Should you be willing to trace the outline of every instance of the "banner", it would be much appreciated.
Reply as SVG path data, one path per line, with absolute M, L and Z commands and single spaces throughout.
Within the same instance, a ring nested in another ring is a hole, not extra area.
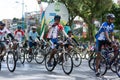
M 46 9 L 45 14 L 45 18 L 47 26 L 48 25 L 52 22 L 54 21 L 54 16 L 56 15 L 60 15 L 61 17 L 61 21 L 59 22 L 63 25 L 66 25 L 68 21 L 69 15 L 68 11 L 66 7 L 63 3 L 57 2 L 53 3 L 50 3 Z

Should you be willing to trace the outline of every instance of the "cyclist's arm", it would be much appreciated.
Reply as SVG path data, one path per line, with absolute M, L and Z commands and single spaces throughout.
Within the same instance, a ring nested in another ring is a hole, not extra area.
M 114 41 L 114 32 L 111 32 L 112 41 Z
M 8 36 L 10 36 L 13 41 L 14 38 L 11 32 L 6 28 L 5 29 L 5 30 Z
M 29 39 L 33 41 L 32 36 L 32 32 L 30 30 L 29 35 Z
M 64 29 L 62 31 L 65 36 L 65 37 L 69 37 L 68 36 Z
M 36 33 L 37 37 L 40 42 L 40 38 L 37 32 Z
M 10 36 L 12 40 L 14 39 L 13 35 L 10 33 L 7 35 Z
M 73 38 L 71 39 L 78 45 L 79 45 L 77 41 Z
M 111 40 L 107 31 L 105 31 L 105 35 L 108 41 L 111 42 Z

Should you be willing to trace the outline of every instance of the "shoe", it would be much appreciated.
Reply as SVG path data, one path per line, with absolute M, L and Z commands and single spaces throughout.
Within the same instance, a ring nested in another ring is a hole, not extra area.
M 100 73 L 98 72 L 96 72 L 96 77 L 99 77 L 100 75 Z
M 54 66 L 58 65 L 57 64 L 57 61 L 54 61 Z
M 51 62 L 47 62 L 48 66 L 48 67 L 52 67 L 53 65 L 52 66 Z

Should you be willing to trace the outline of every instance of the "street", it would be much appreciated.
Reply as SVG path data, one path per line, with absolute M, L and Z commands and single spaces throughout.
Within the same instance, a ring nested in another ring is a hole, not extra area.
M 33 61 L 32 63 L 27 63 L 26 61 L 24 65 L 22 65 L 22 64 L 18 62 L 17 64 L 17 68 L 16 68 L 15 72 L 12 73 L 8 71 L 7 67 L 5 62 L 2 63 L 2 70 L 0 72 L 0 80 L 120 80 L 117 75 L 109 70 L 105 76 L 103 77 L 95 77 L 95 73 L 91 70 L 90 69 L 88 66 L 88 64 L 87 60 L 83 60 L 83 61 L 80 67 L 74 67 L 73 72 L 69 75 L 64 74 L 63 70 L 62 72 L 62 67 L 58 65 L 53 72 L 48 72 L 45 67 L 43 62 L 43 64 L 38 64 Z

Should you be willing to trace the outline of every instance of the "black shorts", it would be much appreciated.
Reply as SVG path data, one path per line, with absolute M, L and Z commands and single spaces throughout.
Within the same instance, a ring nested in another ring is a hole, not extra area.
M 111 43 L 109 41 L 105 40 L 97 40 L 96 44 L 97 50 L 99 53 L 101 50 L 102 46 L 109 45 L 110 47 Z

